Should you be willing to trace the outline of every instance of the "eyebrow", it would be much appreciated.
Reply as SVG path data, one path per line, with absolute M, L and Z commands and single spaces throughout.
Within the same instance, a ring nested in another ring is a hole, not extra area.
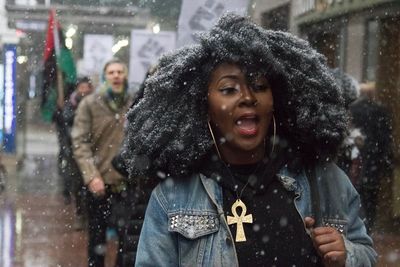
M 221 81 L 223 79 L 228 78 L 232 79 L 237 80 L 239 79 L 238 75 L 230 74 L 229 75 L 225 75 L 221 77 L 221 78 L 217 80 L 217 82 Z
M 108 70 L 110 71 L 106 71 L 109 72 L 123 72 L 123 70 Z

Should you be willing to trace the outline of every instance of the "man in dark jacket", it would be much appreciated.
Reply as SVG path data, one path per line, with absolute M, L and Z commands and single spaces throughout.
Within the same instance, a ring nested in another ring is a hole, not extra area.
M 134 266 L 140 233 L 142 228 L 146 208 L 152 191 L 158 182 L 157 179 L 152 179 L 144 177 L 129 177 L 128 166 L 123 160 L 122 153 L 126 152 L 122 146 L 122 149 L 113 159 L 112 163 L 113 167 L 125 177 L 127 178 L 127 195 L 123 204 L 119 208 L 124 216 L 124 221 L 126 221 L 123 245 L 124 245 L 123 252 L 123 263 L 122 267 Z M 146 77 L 139 89 L 135 95 L 131 107 L 135 105 L 140 101 L 144 94 L 146 79 L 154 73 L 156 69 L 156 65 L 147 72 Z

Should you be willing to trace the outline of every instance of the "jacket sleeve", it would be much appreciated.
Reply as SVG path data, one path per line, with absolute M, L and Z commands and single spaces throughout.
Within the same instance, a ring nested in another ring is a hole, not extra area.
M 359 267 L 357 266 L 370 267 L 375 266 L 377 259 L 377 254 L 373 248 L 373 243 L 371 237 L 367 233 L 366 228 L 364 224 L 359 216 L 360 198 L 358 194 L 354 188 L 349 181 L 349 207 L 348 227 L 347 234 L 344 238 L 347 255 L 346 263 L 345 267 Z
M 371 238 L 367 233 L 365 225 L 359 216 L 360 202 L 360 197 L 347 175 L 335 164 L 331 163 L 321 165 L 317 165 L 316 172 L 318 179 L 320 198 L 322 205 L 328 212 L 330 216 L 337 214 L 341 219 L 345 220 L 347 226 L 343 236 L 347 255 L 345 267 L 370 267 L 375 266 L 377 259 L 377 255 L 373 247 L 373 242 Z
M 143 225 L 140 236 L 135 266 L 141 267 L 154 266 L 169 266 L 174 267 L 179 266 L 179 260 L 177 238 L 176 233 L 168 232 L 168 218 L 164 202 L 159 199 L 164 199 L 159 185 L 157 186 L 150 198 L 147 208 Z
M 76 115 L 74 121 L 71 134 L 73 146 L 73 151 L 75 159 L 81 171 L 85 184 L 87 184 L 95 177 L 101 177 L 100 173 L 96 167 L 93 153 L 92 149 L 91 138 L 91 134 L 92 118 L 88 101 L 84 101 L 88 99 L 83 99 L 79 105 L 76 111 Z

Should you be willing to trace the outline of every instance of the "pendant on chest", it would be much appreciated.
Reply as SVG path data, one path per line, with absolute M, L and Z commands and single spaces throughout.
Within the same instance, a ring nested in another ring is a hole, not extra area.
M 246 241 L 246 238 L 243 226 L 243 223 L 253 223 L 253 219 L 252 214 L 250 214 L 246 215 L 247 209 L 246 205 L 239 199 L 237 199 L 233 204 L 231 208 L 232 214 L 235 216 L 227 216 L 227 221 L 228 225 L 235 224 L 237 224 L 235 241 L 238 242 L 242 242 Z M 241 210 L 240 216 L 238 215 L 237 210 L 239 207 Z

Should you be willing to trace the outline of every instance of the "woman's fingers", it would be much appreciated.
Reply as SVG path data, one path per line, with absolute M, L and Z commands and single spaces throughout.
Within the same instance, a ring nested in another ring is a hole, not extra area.
M 305 217 L 304 221 L 306 228 L 312 228 L 314 226 L 315 222 L 315 220 L 311 217 Z
M 343 237 L 336 229 L 329 227 L 318 227 L 313 229 L 312 233 L 312 237 L 314 245 L 320 255 L 323 259 L 325 266 L 334 267 L 343 267 L 345 263 L 346 257 L 346 251 Z
M 333 251 L 324 255 L 323 261 L 326 267 L 343 267 L 345 266 L 346 258 L 346 253 L 343 251 Z

